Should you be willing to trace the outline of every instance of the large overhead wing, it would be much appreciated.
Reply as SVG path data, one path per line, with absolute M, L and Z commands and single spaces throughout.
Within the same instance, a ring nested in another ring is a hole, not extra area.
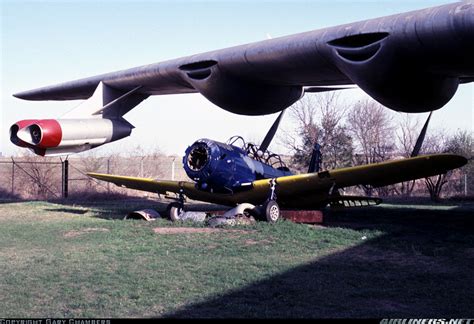
M 357 185 L 370 185 L 376 187 L 422 178 L 444 173 L 451 170 L 462 166 L 468 162 L 464 157 L 450 154 L 436 154 L 359 166 L 307 174 L 280 177 L 276 179 L 276 193 L 278 202 L 282 207 L 299 208 L 321 207 L 321 203 L 327 200 L 332 190 Z M 191 199 L 227 205 L 233 205 L 244 202 L 257 204 L 261 204 L 268 198 L 270 190 L 270 179 L 266 179 L 254 181 L 247 189 L 226 194 L 209 192 L 200 190 L 191 182 L 167 181 L 93 173 L 89 173 L 89 176 L 102 180 L 114 183 L 119 186 L 162 194 L 170 193 L 177 193 L 182 189 L 184 194 Z
M 31 100 L 68 100 L 89 98 L 100 82 L 123 93 L 136 89 L 136 95 L 155 95 L 199 92 L 213 103 L 229 111 L 240 114 L 253 115 L 269 114 L 282 110 L 301 98 L 305 90 L 312 92 L 331 90 L 334 86 L 356 84 L 375 99 L 391 109 L 408 112 L 432 111 L 443 107 L 456 92 L 459 83 L 472 82 L 474 75 L 474 41 L 474 3 L 470 0 L 437 7 L 307 32 L 214 51 L 58 84 L 15 94 L 19 98 Z

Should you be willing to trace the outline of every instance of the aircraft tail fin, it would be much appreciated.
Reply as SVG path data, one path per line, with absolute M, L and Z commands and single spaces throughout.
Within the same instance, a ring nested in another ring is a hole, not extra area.
M 115 89 L 101 82 L 100 82 L 92 96 L 73 109 L 60 117 L 63 119 L 80 118 L 108 118 L 112 119 L 121 118 L 126 113 L 135 107 L 141 102 L 149 96 L 141 94 L 135 93 L 142 87 L 140 86 L 126 92 Z
M 310 173 L 319 172 L 321 168 L 322 158 L 321 150 L 320 149 L 320 145 L 316 142 L 313 148 L 311 159 L 308 168 L 308 173 Z

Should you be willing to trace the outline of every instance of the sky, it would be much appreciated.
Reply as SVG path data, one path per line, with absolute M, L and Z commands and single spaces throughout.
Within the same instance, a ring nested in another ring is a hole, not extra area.
M 1 64 L 0 151 L 5 156 L 21 152 L 9 141 L 8 128 L 18 120 L 34 118 L 56 118 L 78 105 L 81 101 L 26 101 L 12 97 L 13 93 L 76 79 L 261 40 L 271 37 L 276 37 L 453 2 L 429 0 L 417 1 L 353 1 L 349 0 L 293 1 L 243 1 L 41 1 L 1 0 L 1 43 L 0 60 Z M 132 152 L 138 145 L 146 151 L 160 150 L 166 154 L 184 155 L 185 148 L 199 138 L 209 138 L 221 141 L 238 134 L 251 141 L 261 142 L 277 115 L 257 116 L 240 116 L 222 110 L 198 94 L 151 96 L 126 115 L 126 119 L 136 127 L 130 137 L 95 149 L 95 154 Z M 454 98 L 443 108 L 434 113 L 430 128 L 440 128 L 452 133 L 458 129 L 473 130 L 474 88 L 472 84 L 460 86 Z M 350 101 L 363 98 L 364 94 L 360 89 L 342 91 L 340 95 Z M 270 150 L 284 153 L 285 148 L 274 141 Z M 295 127 L 287 117 L 282 123 L 283 130 Z

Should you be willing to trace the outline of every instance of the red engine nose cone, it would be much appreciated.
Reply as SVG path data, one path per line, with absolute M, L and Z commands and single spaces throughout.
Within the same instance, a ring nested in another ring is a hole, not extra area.
M 43 148 L 53 148 L 58 146 L 62 139 L 62 130 L 58 121 L 50 119 L 51 120 L 37 120 L 28 122 L 23 121 L 16 124 L 11 127 L 11 140 L 15 145 L 21 146 Z
M 42 148 L 50 148 L 57 147 L 60 143 L 62 139 L 62 130 L 60 125 L 58 121 L 53 119 L 46 120 L 40 120 L 36 123 L 28 127 L 30 132 L 31 138 L 34 144 Z

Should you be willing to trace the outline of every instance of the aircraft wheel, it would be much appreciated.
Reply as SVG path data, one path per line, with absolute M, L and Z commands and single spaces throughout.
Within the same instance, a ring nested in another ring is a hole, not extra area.
M 278 221 L 280 217 L 280 210 L 279 206 L 275 200 L 270 200 L 264 204 L 264 208 L 266 220 L 271 223 L 274 223 Z
M 174 222 L 179 220 L 181 219 L 181 215 L 184 211 L 182 206 L 181 204 L 177 202 L 174 202 L 169 204 L 167 209 L 168 209 L 169 218 Z

